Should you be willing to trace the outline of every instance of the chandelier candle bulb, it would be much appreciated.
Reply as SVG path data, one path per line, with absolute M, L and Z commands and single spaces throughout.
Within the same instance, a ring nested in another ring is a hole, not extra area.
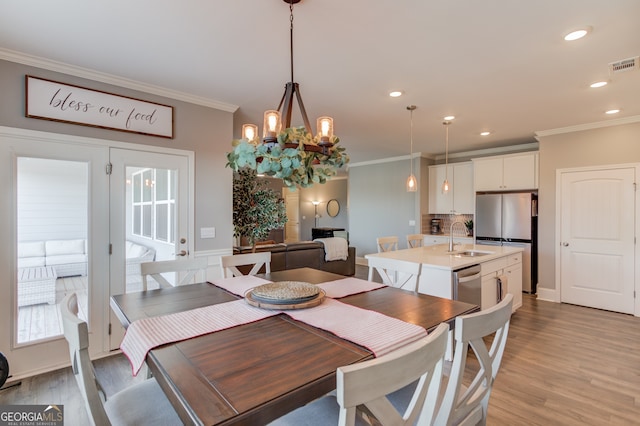
M 275 110 L 268 110 L 264 112 L 263 136 L 264 142 L 276 142 L 277 136 L 281 129 L 281 121 L 280 112 Z
M 326 116 L 318 117 L 317 121 L 318 137 L 321 144 L 328 144 L 333 136 L 333 118 Z
M 242 129 L 242 138 L 247 140 L 248 141 L 253 144 L 256 144 L 258 131 L 258 126 L 253 124 L 243 124 Z

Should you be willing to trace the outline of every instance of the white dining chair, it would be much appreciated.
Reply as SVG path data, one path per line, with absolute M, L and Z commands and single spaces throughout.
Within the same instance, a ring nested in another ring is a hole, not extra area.
M 383 284 L 394 287 L 418 292 L 418 288 L 422 267 L 421 263 L 378 257 L 373 256 L 368 259 L 368 265 L 369 269 L 368 276 L 368 281 L 374 281 L 374 270 L 381 277 Z
M 411 235 L 407 235 L 407 248 L 412 248 L 421 247 L 423 246 L 424 236 L 421 234 L 409 234 Z
M 176 425 L 183 424 L 167 398 L 155 379 L 148 379 L 126 388 L 107 398 L 95 374 L 88 350 L 89 344 L 88 327 L 86 322 L 78 318 L 78 305 L 76 293 L 71 293 L 64 298 L 60 305 L 64 337 L 68 343 L 72 370 L 78 384 L 91 423 L 98 426 L 119 425 Z
M 271 423 L 276 426 L 325 425 L 338 425 L 342 426 L 358 424 L 406 425 L 422 424 L 431 425 L 436 413 L 436 403 L 441 381 L 448 328 L 447 324 L 441 324 L 426 337 L 391 352 L 378 358 L 338 368 L 336 372 L 337 387 L 335 395 L 329 394 L 289 413 Z M 419 384 L 413 388 L 411 403 L 404 406 L 392 404 L 387 396 L 415 381 Z M 369 423 L 364 419 L 374 417 L 377 423 Z
M 183 285 L 191 283 L 195 281 L 206 281 L 206 272 L 208 265 L 208 260 L 205 256 L 200 258 L 171 260 L 150 262 L 144 262 L 140 264 L 143 287 L 143 291 L 146 291 L 148 287 L 148 276 L 152 277 L 161 287 L 171 287 L 177 285 Z M 176 284 L 173 284 L 162 275 L 164 273 L 176 273 Z
M 398 250 L 398 236 L 389 236 L 387 237 L 379 237 L 376 239 L 377 247 L 379 253 L 383 252 L 392 251 Z
M 455 337 L 455 349 L 448 381 L 436 419 L 436 424 L 449 425 L 467 425 L 486 424 L 488 404 L 494 382 L 499 369 L 506 344 L 512 311 L 513 295 L 509 293 L 501 302 L 494 306 L 480 312 L 457 317 L 455 321 L 454 333 Z M 476 366 L 472 371 L 476 371 L 468 387 L 462 383 L 465 371 L 468 352 L 469 347 L 474 352 L 479 364 L 479 370 Z M 493 334 L 493 339 L 485 339 Z M 490 340 L 489 345 L 485 340 Z
M 252 265 L 251 269 L 246 275 L 255 275 L 260 272 L 260 270 L 264 265 L 265 273 L 270 273 L 271 269 L 270 265 L 271 261 L 271 251 L 264 251 L 266 252 L 251 253 L 221 256 L 221 265 L 223 272 L 223 277 L 226 278 L 245 275 L 238 269 L 238 266 L 245 266 Z

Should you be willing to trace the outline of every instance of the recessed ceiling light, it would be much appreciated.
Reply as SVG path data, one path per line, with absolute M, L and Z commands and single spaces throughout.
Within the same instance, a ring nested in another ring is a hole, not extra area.
M 613 109 L 609 110 L 604 113 L 609 114 L 611 114 L 609 115 L 618 113 L 621 111 L 618 109 Z
M 595 82 L 590 85 L 591 88 L 597 88 L 602 87 L 608 84 L 608 82 L 606 81 L 597 81 L 599 82 Z
M 401 91 L 391 91 L 389 94 L 390 97 L 399 97 L 404 93 Z
M 484 131 L 479 134 L 482 136 L 487 136 L 491 134 L 492 133 L 488 131 Z
M 572 41 L 577 40 L 585 36 L 590 32 L 591 28 L 592 27 L 584 27 L 586 28 L 582 28 L 572 31 L 564 36 L 564 40 L 567 41 Z
M 455 116 L 451 116 L 453 115 L 449 116 L 445 116 L 444 119 L 444 120 L 449 121 L 454 120 L 455 118 Z

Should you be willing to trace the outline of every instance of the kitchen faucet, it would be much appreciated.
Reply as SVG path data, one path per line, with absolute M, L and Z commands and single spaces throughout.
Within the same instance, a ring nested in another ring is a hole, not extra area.
M 453 252 L 454 243 L 453 240 L 453 229 L 456 224 L 460 224 L 464 226 L 465 231 L 466 233 L 466 226 L 464 222 L 462 221 L 455 221 L 451 223 L 450 228 L 449 243 L 449 247 L 448 252 Z

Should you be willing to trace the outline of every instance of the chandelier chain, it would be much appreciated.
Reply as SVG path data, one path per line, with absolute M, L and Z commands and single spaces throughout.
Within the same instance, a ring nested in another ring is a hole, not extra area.
M 294 74 L 293 53 L 293 22 L 294 18 L 293 13 L 293 0 L 290 0 L 289 7 L 290 5 L 290 64 L 291 82 L 294 82 Z

